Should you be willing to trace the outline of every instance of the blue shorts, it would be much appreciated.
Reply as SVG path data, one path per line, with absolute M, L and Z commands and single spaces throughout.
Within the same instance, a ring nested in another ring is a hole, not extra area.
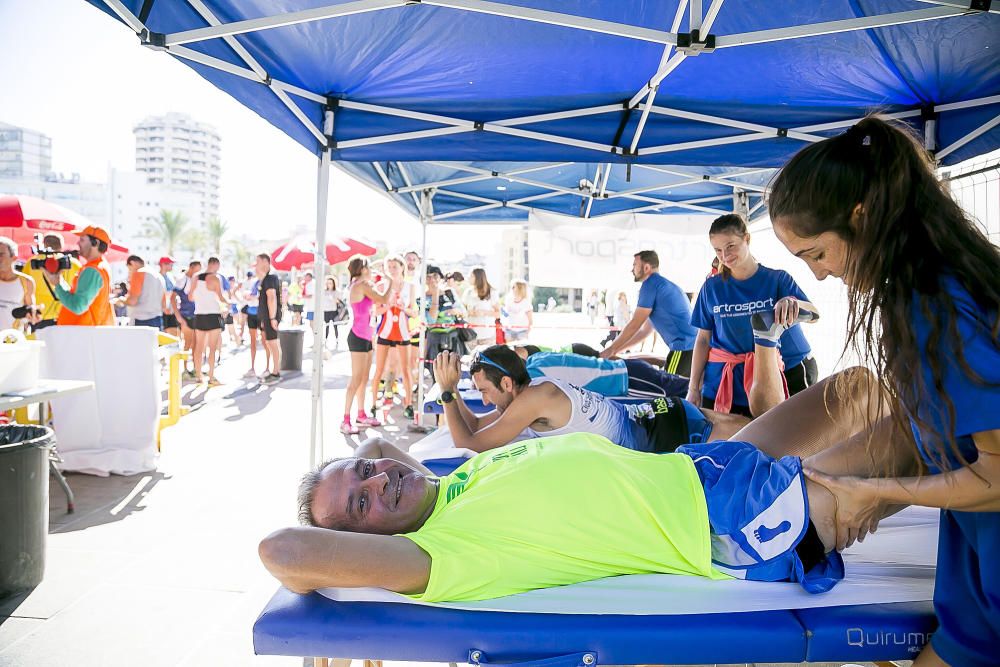
M 989 558 L 1000 550 L 1000 512 L 964 512 L 943 510 L 941 514 L 934 600 L 934 605 L 940 626 L 930 639 L 934 649 L 945 662 L 955 666 L 982 667 L 1000 664 L 1000 570 Z
M 688 427 L 688 442 L 694 444 L 708 442 L 713 428 L 713 425 L 699 408 L 686 400 L 681 400 L 686 414 Z
M 716 441 L 706 444 L 681 446 L 676 451 L 692 458 L 704 489 L 711 529 L 712 559 L 716 568 L 735 577 L 759 581 L 791 581 L 800 583 L 810 593 L 826 592 L 845 576 L 843 562 L 838 553 L 832 552 L 806 572 L 796 548 L 806 535 L 810 523 L 808 499 L 800 458 L 790 456 L 774 459 L 747 442 Z

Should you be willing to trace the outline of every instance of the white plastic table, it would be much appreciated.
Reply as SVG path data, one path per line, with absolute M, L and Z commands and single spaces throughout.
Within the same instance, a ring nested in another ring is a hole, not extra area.
M 0 412 L 28 406 L 35 403 L 39 403 L 39 423 L 43 425 L 47 422 L 46 408 L 49 401 L 53 399 L 76 393 L 93 390 L 95 384 L 90 381 L 50 379 L 40 379 L 38 384 L 35 388 L 0 395 Z M 74 496 L 57 465 L 58 454 L 49 458 L 50 468 L 67 497 L 67 513 L 72 513 L 75 509 Z

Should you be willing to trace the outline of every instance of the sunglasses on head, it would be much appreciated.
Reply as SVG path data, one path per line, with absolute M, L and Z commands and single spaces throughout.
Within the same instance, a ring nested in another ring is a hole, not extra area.
M 510 376 L 510 373 L 504 368 L 481 353 L 476 353 L 470 366 L 470 373 L 475 373 L 480 371 L 484 365 L 489 365 L 499 370 L 503 375 Z

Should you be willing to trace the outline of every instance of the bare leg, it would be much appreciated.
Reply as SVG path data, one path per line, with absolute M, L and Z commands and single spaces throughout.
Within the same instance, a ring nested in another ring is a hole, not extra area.
M 358 403 L 358 410 L 363 412 L 365 407 L 363 400 L 365 386 L 367 383 L 367 374 L 370 369 L 371 357 L 369 352 L 351 352 L 351 379 L 347 388 L 345 402 L 345 415 L 351 416 L 352 403 L 357 399 Z
M 203 358 L 206 346 L 207 331 L 196 330 L 194 333 L 194 350 L 193 354 L 194 362 L 194 373 L 198 382 L 202 381 Z
M 375 372 L 372 378 L 371 392 L 373 396 L 373 402 L 376 401 L 378 394 L 378 383 L 385 369 L 387 359 L 390 346 L 378 344 L 375 345 Z M 387 383 L 386 390 L 390 388 Z
M 210 382 L 215 381 L 214 371 L 216 364 L 216 356 L 221 346 L 222 334 L 221 330 L 214 330 L 207 332 L 208 362 L 209 369 L 208 376 Z
M 700 408 L 701 411 L 713 426 L 712 430 L 709 436 L 709 441 L 722 440 L 730 439 L 745 426 L 750 423 L 751 420 L 743 415 L 717 412 L 709 409 Z
M 752 415 L 759 417 L 782 402 L 785 398 L 781 372 L 779 368 L 779 348 L 755 344 L 754 361 L 754 374 L 753 381 L 749 395 L 749 407 Z
M 255 360 L 257 347 L 258 333 L 258 329 L 249 328 L 249 340 L 251 366 L 250 371 L 255 374 Z
M 807 456 L 824 450 L 833 445 L 843 442 L 865 429 L 887 412 L 874 385 L 874 379 L 870 371 L 859 367 L 854 367 L 823 380 L 790 398 L 753 421 L 729 439 L 750 442 L 769 455 L 776 457 L 787 455 Z M 843 375 L 851 388 L 850 394 L 843 399 L 832 388 L 836 378 Z
M 408 406 L 412 404 L 412 395 L 411 391 L 412 385 L 412 380 L 411 369 L 408 363 L 408 348 L 411 346 L 396 346 L 397 365 L 401 371 L 403 384 L 403 405 Z

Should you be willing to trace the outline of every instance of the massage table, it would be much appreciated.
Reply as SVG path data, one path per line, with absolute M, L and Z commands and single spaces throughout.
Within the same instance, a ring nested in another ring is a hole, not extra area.
M 317 664 L 326 664 L 322 656 L 354 659 L 556 667 L 594 667 L 599 665 L 742 663 L 856 662 L 913 659 L 937 626 L 932 606 L 938 511 L 924 508 L 910 508 L 884 521 L 876 535 L 845 552 L 848 577 L 827 594 L 809 595 L 796 584 L 712 580 L 678 575 L 628 575 L 478 602 L 425 605 L 380 589 L 330 589 L 302 596 L 280 588 L 253 624 L 255 654 L 317 658 Z M 465 458 L 424 461 L 437 474 L 447 474 Z

